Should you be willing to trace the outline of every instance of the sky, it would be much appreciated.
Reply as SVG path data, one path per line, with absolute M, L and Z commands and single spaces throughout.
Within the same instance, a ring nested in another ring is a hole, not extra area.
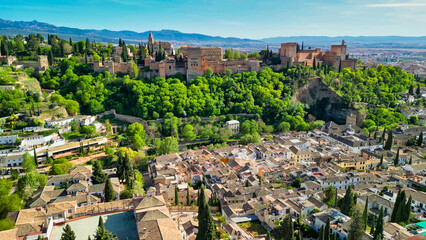
M 140 32 L 152 30 L 170 29 L 188 33 L 198 33 L 215 36 L 257 39 L 282 36 L 425 36 L 426 32 L 426 0 L 276 0 L 74 0 L 70 1 L 60 0 L 0 0 L 0 18 L 17 21 L 30 21 L 35 20 L 61 26 L 90 29 L 129 30 Z

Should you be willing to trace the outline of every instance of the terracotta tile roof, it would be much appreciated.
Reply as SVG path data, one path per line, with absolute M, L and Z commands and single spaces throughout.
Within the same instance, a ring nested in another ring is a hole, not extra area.
M 18 236 L 18 229 L 16 228 L 8 230 L 4 231 L 1 231 L 0 234 L 0 240 L 16 240 Z

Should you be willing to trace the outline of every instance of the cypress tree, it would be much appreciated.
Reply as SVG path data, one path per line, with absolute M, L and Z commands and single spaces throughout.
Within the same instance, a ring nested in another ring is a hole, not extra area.
M 369 200 L 367 196 L 366 202 L 363 213 L 362 218 L 364 225 L 364 231 L 367 227 L 368 217 L 368 206 Z
M 314 56 L 313 63 L 313 68 L 315 71 L 316 67 L 316 59 Z
M 296 239 L 298 240 L 302 240 L 301 232 L 299 231 L 298 230 L 298 234 Z
M 382 206 L 380 213 L 377 223 L 376 228 L 373 235 L 373 240 L 383 240 L 383 236 L 384 220 L 383 222 L 384 214 L 383 208 Z
M 396 213 L 398 209 L 398 207 L 401 201 L 401 190 L 399 190 L 396 198 L 393 210 L 391 216 L 390 222 L 395 222 Z
M 75 240 L 76 238 L 75 232 L 73 231 L 69 225 L 70 224 L 66 224 L 65 228 L 64 226 L 63 232 L 61 236 L 60 240 Z
M 267 235 L 265 240 L 272 240 L 271 234 L 269 230 L 267 233 Z
M 61 57 L 65 56 L 65 51 L 64 40 L 62 40 L 60 44 L 60 53 Z
M 397 211 L 396 212 L 395 222 L 398 223 L 404 222 L 403 221 L 404 214 L 403 211 L 405 210 L 405 206 L 404 202 L 401 202 L 398 207 Z
M 53 63 L 53 54 L 51 50 L 49 50 L 47 58 L 48 58 L 48 63 L 51 67 Z
M 205 231 L 206 227 L 205 226 L 206 223 L 204 221 L 205 208 L 205 204 L 206 200 L 205 201 L 204 185 L 202 184 L 199 190 L 198 205 L 198 215 L 199 227 L 199 231 L 197 235 L 197 239 L 203 239 L 205 232 L 201 232 L 201 230 Z
M 86 40 L 86 49 L 91 49 L 92 48 L 90 42 L 90 41 L 87 37 Z
M 354 204 L 354 198 L 351 187 L 348 187 L 346 191 L 346 193 L 343 199 L 342 200 L 342 204 L 341 209 L 342 213 L 350 217 L 353 210 Z
M 5 38 L 1 41 L 1 55 L 3 55 L 8 56 L 9 54 L 8 46 L 7 46 Z
M 400 153 L 399 155 L 400 149 L 401 148 L 398 148 L 396 156 L 394 160 L 394 166 L 397 166 L 399 163 L 399 157 Z
M 36 166 L 38 166 L 38 159 L 37 161 L 38 156 L 37 158 L 36 148 L 34 146 L 34 155 L 33 153 L 34 157 L 34 161 Z
M 284 230 L 282 238 L 284 240 L 294 240 L 294 230 L 292 218 L 291 216 L 288 216 L 284 219 L 283 224 L 283 230 Z
M 177 183 L 175 186 L 175 204 L 176 206 L 179 205 L 179 201 L 178 190 Z
M 412 156 L 410 156 L 409 163 L 409 165 L 412 165 Z
M 110 237 L 108 231 L 106 231 L 103 220 L 101 216 L 99 216 L 98 225 L 96 232 L 94 235 L 94 239 L 97 240 L 110 239 L 107 237 Z
M 393 134 L 391 130 L 390 130 L 388 134 L 388 137 L 385 144 L 384 149 L 386 150 L 390 150 L 392 148 L 393 138 Z
M 319 235 L 318 240 L 324 240 L 324 225 L 320 227 L 322 228 L 319 229 Z
M 342 61 L 340 59 L 338 70 L 338 72 L 341 72 L 341 63 Z
M 422 146 L 423 140 L 423 130 L 422 133 L 421 131 L 417 140 L 417 144 L 418 146 Z
M 419 84 L 416 90 L 416 94 L 419 95 L 420 95 L 421 91 L 420 86 Z
M 107 178 L 107 174 L 102 171 L 102 166 L 100 161 L 96 161 L 94 164 L 93 169 L 93 173 L 91 179 L 94 184 L 98 184 L 106 182 Z
M 386 140 L 385 139 L 386 127 L 385 127 L 382 133 L 381 140 L 382 141 Z
M 411 211 L 412 196 L 410 196 L 405 207 L 404 216 L 404 222 L 407 223 L 408 223 Z
M 121 57 L 122 57 L 124 62 L 127 62 L 128 60 L 128 55 L 126 43 L 123 41 L 122 42 L 122 53 Z
M 373 236 L 374 234 L 375 226 L 376 222 L 376 218 L 374 214 L 373 216 L 371 225 L 370 234 L 371 235 Z
M 110 202 L 114 200 L 114 192 L 112 184 L 110 179 L 108 178 L 106 181 L 104 191 L 104 197 L 106 202 Z
M 409 93 L 410 95 L 414 95 L 414 87 L 412 84 L 409 89 Z
M 352 240 L 362 240 L 362 238 L 364 234 L 364 224 L 363 222 L 361 213 L 359 209 L 355 209 L 353 214 L 352 217 L 352 221 L 350 225 L 348 236 L 349 239 Z
M 71 36 L 69 39 L 69 43 L 71 47 L 73 46 L 73 42 Z
M 380 168 L 383 168 L 383 162 L 384 156 L 382 153 L 381 157 L 380 162 L 379 166 L 380 164 Z
M 326 227 L 325 225 L 324 232 L 324 240 L 330 240 L 330 218 L 327 218 Z
M 204 186 L 202 184 L 200 194 L 200 202 L 199 200 L 200 205 L 198 211 L 199 227 L 199 231 L 196 238 L 198 240 L 213 240 L 214 238 L 214 224 L 213 220 L 209 206 L 206 201 L 205 196 L 204 190 Z

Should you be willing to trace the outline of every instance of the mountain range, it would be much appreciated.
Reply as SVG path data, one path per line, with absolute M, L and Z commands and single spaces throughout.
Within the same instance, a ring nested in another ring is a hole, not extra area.
M 35 21 L 15 21 L 0 19 L 0 34 L 5 35 L 16 35 L 18 34 L 27 35 L 31 33 L 40 33 L 45 36 L 48 34 L 56 34 L 65 39 L 70 37 L 74 40 L 81 40 L 87 38 L 100 42 L 106 42 L 117 43 L 119 38 L 123 39 L 128 43 L 133 43 L 146 42 L 151 31 L 155 40 L 164 41 L 169 41 L 177 47 L 187 44 L 194 46 L 219 46 L 225 48 L 232 48 L 246 51 L 264 49 L 269 45 L 271 49 L 277 49 L 282 42 L 304 42 L 306 46 L 327 48 L 332 44 L 339 44 L 343 39 L 347 41 L 350 48 L 426 48 L 426 36 L 418 37 L 386 36 L 361 36 L 357 37 L 349 36 L 336 37 L 318 36 L 303 36 L 283 37 L 265 38 L 260 40 L 240 38 L 229 38 L 193 33 L 184 33 L 174 30 L 147 31 L 145 32 L 125 31 L 113 31 L 105 29 L 101 30 L 72 28 L 68 27 L 59 27 L 51 24 Z

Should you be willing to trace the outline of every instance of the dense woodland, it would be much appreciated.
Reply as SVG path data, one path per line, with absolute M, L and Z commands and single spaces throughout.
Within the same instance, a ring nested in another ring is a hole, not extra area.
M 408 92 L 413 95 L 418 94 L 420 85 L 419 80 L 397 67 L 380 65 L 376 68 L 341 69 L 337 70 L 330 67 L 318 65 L 313 67 L 305 66 L 288 67 L 279 72 L 275 72 L 267 68 L 258 73 L 252 72 L 232 74 L 229 70 L 224 74 L 214 74 L 210 69 L 202 76 L 187 82 L 182 75 L 172 76 L 168 78 L 130 79 L 128 75 L 120 74 L 112 77 L 108 72 L 96 73 L 91 70 L 91 65 L 87 61 L 87 55 L 97 59 L 110 57 L 113 48 L 112 44 L 105 44 L 81 40 L 76 42 L 71 39 L 62 39 L 55 35 L 49 35 L 46 43 L 43 36 L 31 34 L 26 37 L 19 35 L 13 38 L 0 36 L 2 54 L 9 55 L 14 54 L 23 59 L 35 59 L 36 54 L 46 54 L 51 57 L 53 67 L 37 77 L 42 87 L 48 89 L 56 89 L 58 94 L 54 94 L 51 99 L 53 103 L 64 106 L 69 113 L 97 114 L 110 109 L 115 109 L 120 113 L 136 116 L 146 119 L 155 119 L 167 116 L 186 117 L 220 116 L 235 113 L 246 113 L 257 114 L 267 125 L 273 125 L 275 130 L 285 129 L 289 123 L 291 130 L 308 130 L 312 127 L 313 119 L 307 117 L 308 106 L 290 101 L 297 88 L 308 82 L 313 76 L 320 76 L 325 84 L 335 91 L 348 103 L 363 103 L 368 104 L 363 110 L 367 112 L 367 119 L 373 120 L 366 127 L 370 132 L 376 128 L 394 128 L 399 123 L 409 121 L 398 112 L 398 108 L 408 106 L 399 100 L 402 93 Z M 1 114 L 5 116 L 21 111 L 25 104 L 42 100 L 40 96 L 16 90 L 0 92 Z M 247 54 L 227 49 L 223 57 L 231 59 L 244 59 L 248 56 L 263 59 L 273 57 L 273 53 L 268 49 L 255 53 Z M 131 59 L 125 54 L 122 60 L 138 62 L 147 55 L 148 49 L 143 45 L 127 45 L 137 58 Z M 6 84 L 12 81 L 2 74 L 1 80 Z M 67 54 L 74 54 L 72 58 L 56 59 Z M 411 105 L 423 106 L 422 98 Z M 125 42 L 120 39 L 119 46 L 126 46 Z M 31 76 L 32 71 L 25 71 Z

